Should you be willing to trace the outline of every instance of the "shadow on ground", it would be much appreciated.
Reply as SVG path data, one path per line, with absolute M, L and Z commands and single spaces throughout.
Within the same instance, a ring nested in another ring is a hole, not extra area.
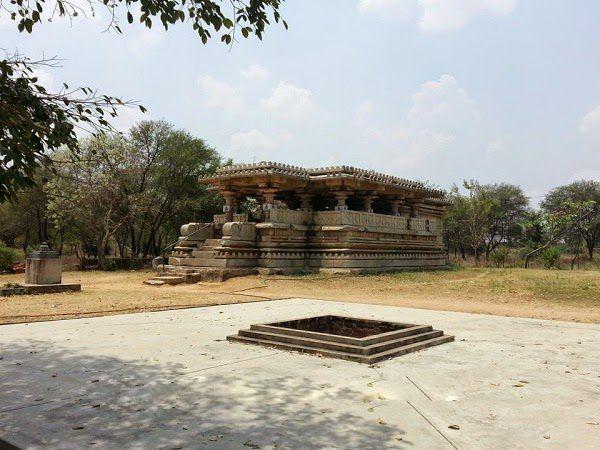
M 296 448 L 335 448 L 386 449 L 412 445 L 403 438 L 404 432 L 396 427 L 359 416 L 362 394 L 351 389 L 318 384 L 304 376 L 289 377 L 273 374 L 266 377 L 253 376 L 253 372 L 234 365 L 219 370 L 207 369 L 186 373 L 179 364 L 163 365 L 151 360 L 135 360 L 135 349 L 131 348 L 131 360 L 87 354 L 85 349 L 61 347 L 32 339 L 0 350 L 0 437 L 18 444 L 75 448 L 87 447 L 134 448 Z

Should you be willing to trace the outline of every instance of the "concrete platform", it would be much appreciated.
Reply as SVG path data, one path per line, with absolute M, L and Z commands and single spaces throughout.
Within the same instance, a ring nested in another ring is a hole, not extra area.
M 24 448 L 128 448 L 302 449 L 341 448 L 364 449 L 549 448 L 600 449 L 600 326 L 570 323 L 297 299 L 74 320 L 1 326 L 0 335 L 0 438 Z M 456 336 L 456 341 L 371 366 L 225 341 L 226 336 L 252 324 L 320 314 L 332 314 L 413 323 L 426 323 Z

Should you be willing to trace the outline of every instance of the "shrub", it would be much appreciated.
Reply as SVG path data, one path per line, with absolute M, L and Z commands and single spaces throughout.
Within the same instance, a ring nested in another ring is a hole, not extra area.
M 116 271 L 118 268 L 116 262 L 112 259 L 106 258 L 103 262 L 101 269 L 105 271 Z
M 493 264 L 497 267 L 504 267 L 509 255 L 509 250 L 504 247 L 500 247 L 502 248 L 498 248 L 491 254 L 490 258 Z
M 548 269 L 554 268 L 559 269 L 560 267 L 560 258 L 562 254 L 562 250 L 558 247 L 549 247 L 541 253 L 540 258 L 542 261 L 545 268 Z
M 16 252 L 11 248 L 6 246 L 4 243 L 0 242 L 0 272 L 12 271 L 12 265 L 16 260 Z

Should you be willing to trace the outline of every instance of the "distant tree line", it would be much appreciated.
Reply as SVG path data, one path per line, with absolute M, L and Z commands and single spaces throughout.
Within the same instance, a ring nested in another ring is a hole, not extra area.
M 103 268 L 107 265 L 106 256 L 111 253 L 123 258 L 146 258 L 156 255 L 169 243 L 177 238 L 181 224 L 194 220 L 210 220 L 213 214 L 220 209 L 220 199 L 197 181 L 200 176 L 214 172 L 223 162 L 219 154 L 202 140 L 163 121 L 144 121 L 131 128 L 126 135 L 108 134 L 82 139 L 77 153 L 67 149 L 56 151 L 49 155 L 51 164 L 35 173 L 37 184 L 20 190 L 12 201 L 0 204 L 0 240 L 13 247 L 21 246 L 25 252 L 44 240 L 60 252 L 66 246 L 82 260 L 95 258 Z
M 504 183 L 496 184 L 481 184 L 476 181 L 464 181 L 462 192 L 456 185 L 448 195 L 449 206 L 444 219 L 446 239 L 449 251 L 458 257 L 472 256 L 478 264 L 483 259 L 499 265 L 504 265 L 510 250 L 517 250 L 525 267 L 533 257 L 541 257 L 547 267 L 557 266 L 561 252 L 571 255 L 571 267 L 582 257 L 593 260 L 596 247 L 600 244 L 600 183 L 595 181 L 579 181 L 552 189 L 545 197 L 537 210 L 531 208 L 529 200 L 519 186 Z
M 212 173 L 223 164 L 230 164 L 204 141 L 163 121 L 141 121 L 123 135 L 107 133 L 79 140 L 77 152 L 67 146 L 47 154 L 48 163 L 38 168 L 32 175 L 35 183 L 16 190 L 10 200 L 0 204 L 0 242 L 9 247 L 21 247 L 25 253 L 44 241 L 58 251 L 75 254 L 82 261 L 93 259 L 101 268 L 109 268 L 113 261 L 109 255 L 124 259 L 146 259 L 160 254 L 161 250 L 178 238 L 180 225 L 192 221 L 208 221 L 222 208 L 222 199 L 197 181 L 200 176 Z M 449 204 L 444 220 L 446 245 L 450 254 L 458 258 L 473 258 L 476 262 L 503 266 L 511 255 L 517 255 L 521 265 L 527 266 L 533 258 L 540 258 L 548 268 L 556 266 L 562 253 L 571 257 L 571 267 L 582 258 L 593 260 L 596 247 L 600 244 L 600 182 L 579 181 L 550 190 L 536 210 L 519 186 L 505 183 L 481 184 L 476 181 L 465 181 L 461 189 L 453 187 L 447 196 Z M 4 247 L 0 253 L 8 255 L 11 250 Z

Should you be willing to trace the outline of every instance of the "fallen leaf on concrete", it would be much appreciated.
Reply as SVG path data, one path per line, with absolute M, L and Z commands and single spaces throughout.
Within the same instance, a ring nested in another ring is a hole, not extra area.
M 460 430 L 460 426 L 455 424 L 448 426 L 449 429 L 458 430 Z
M 524 384 L 518 383 L 517 383 L 512 386 L 514 387 L 524 387 Z
M 600 422 L 586 422 L 586 424 L 591 425 L 600 425 Z
M 550 435 L 546 435 L 548 434 L 542 436 L 544 437 L 542 438 L 546 439 L 550 439 L 551 438 Z
M 378 419 L 378 424 L 381 425 L 385 425 L 388 423 L 386 422 L 381 418 Z

